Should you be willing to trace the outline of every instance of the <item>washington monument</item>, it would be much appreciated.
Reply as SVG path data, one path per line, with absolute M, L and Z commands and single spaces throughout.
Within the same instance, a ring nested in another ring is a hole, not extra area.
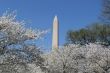
M 57 16 L 55 16 L 53 22 L 53 29 L 52 42 L 52 50 L 57 49 L 58 49 L 59 40 L 57 39 L 59 39 L 58 35 L 59 37 L 58 33 L 59 35 L 59 31 L 58 27 L 59 29 L 59 24 Z

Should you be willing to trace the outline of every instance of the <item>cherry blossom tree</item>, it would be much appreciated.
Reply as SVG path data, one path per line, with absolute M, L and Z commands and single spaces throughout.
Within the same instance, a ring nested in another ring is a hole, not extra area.
M 8 12 L 4 13 L 1 17 L 0 15 L 0 73 L 34 73 L 31 68 L 33 64 L 34 67 L 39 67 L 42 71 L 43 67 L 43 63 L 44 61 L 42 57 L 41 58 L 42 51 L 41 53 L 40 48 L 39 48 L 34 44 L 28 42 L 32 42 L 32 40 L 36 40 L 40 38 L 40 37 L 46 33 L 46 31 L 42 31 L 38 29 L 36 30 L 31 29 L 29 28 L 25 28 L 25 23 L 26 22 L 22 21 L 21 22 L 16 19 L 16 16 L 14 12 L 8 13 L 10 12 Z M 40 73 L 39 71 L 38 73 Z
M 110 71 L 110 47 L 105 47 L 99 44 L 95 44 L 92 43 L 85 45 L 86 46 L 70 44 L 66 46 L 61 47 L 61 48 L 56 51 L 53 51 L 51 54 L 47 55 L 46 60 L 47 60 L 45 64 L 48 70 L 47 72 L 50 73 L 109 73 Z

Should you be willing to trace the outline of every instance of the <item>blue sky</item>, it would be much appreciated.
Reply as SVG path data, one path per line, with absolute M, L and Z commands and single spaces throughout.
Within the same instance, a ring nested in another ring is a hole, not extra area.
M 51 31 L 47 34 L 45 35 L 44 39 L 37 43 L 40 44 L 42 46 L 50 49 L 51 47 L 52 31 L 52 25 L 54 16 L 57 15 L 59 20 L 59 44 L 62 45 L 64 44 L 66 39 L 66 35 L 67 31 L 72 29 L 73 30 L 79 29 L 84 27 L 92 23 L 97 21 L 100 14 L 101 8 L 101 0 L 0 0 L 0 15 L 8 9 L 13 10 L 17 10 L 17 18 L 21 20 L 25 20 L 26 22 L 30 22 L 25 26 L 30 27 L 34 28 L 33 29 L 37 28 L 42 29 L 50 29 Z

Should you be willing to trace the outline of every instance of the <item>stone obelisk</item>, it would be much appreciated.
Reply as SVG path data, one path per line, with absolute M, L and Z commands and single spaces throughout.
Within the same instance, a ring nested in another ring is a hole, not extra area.
M 58 27 L 59 29 L 59 24 L 57 16 L 55 16 L 53 22 L 53 29 L 52 42 L 52 50 L 58 49 L 58 45 L 59 43 L 58 38 L 59 40 L 58 36 L 59 32 Z

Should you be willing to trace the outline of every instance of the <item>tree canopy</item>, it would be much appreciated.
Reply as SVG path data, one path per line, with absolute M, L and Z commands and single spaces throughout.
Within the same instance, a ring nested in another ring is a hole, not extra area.
M 96 42 L 104 44 L 104 42 L 107 46 L 107 44 L 110 45 L 110 25 L 108 24 L 102 24 L 96 23 L 94 24 L 93 24 L 85 28 L 79 29 L 81 30 L 73 31 L 68 31 L 67 36 L 68 41 L 71 43 L 80 44 L 95 43 Z
M 14 12 L 9 13 L 8 12 L 4 13 L 1 17 L 0 15 L 0 73 L 33 73 L 35 72 L 31 72 L 30 67 L 31 67 L 33 66 L 30 66 L 34 64 L 36 68 L 39 67 L 42 69 L 43 67 L 43 61 L 44 61 L 42 57 L 41 58 L 41 53 L 42 53 L 38 47 L 37 48 L 36 44 L 28 43 L 31 42 L 33 41 L 31 40 L 36 40 L 42 36 L 45 32 L 43 31 L 38 30 L 40 29 L 34 30 L 33 30 L 29 28 L 25 28 L 25 24 L 22 20 L 21 22 L 16 19 L 16 14 L 15 16 Z

